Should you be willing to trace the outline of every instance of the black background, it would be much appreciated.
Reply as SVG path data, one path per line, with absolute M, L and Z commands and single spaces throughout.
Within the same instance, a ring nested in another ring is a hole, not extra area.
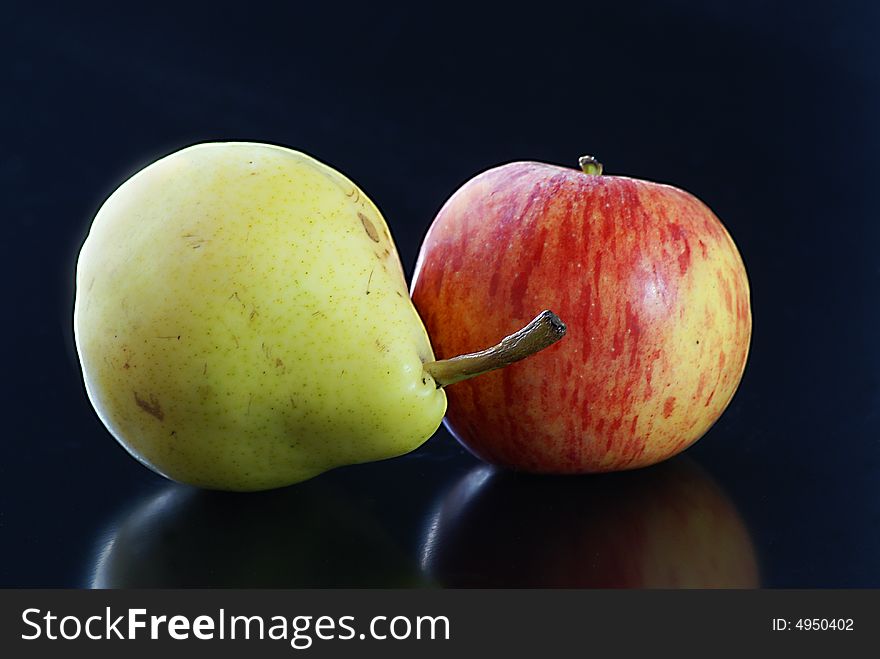
M 764 587 L 880 587 L 880 350 L 877 174 L 880 149 L 880 12 L 874 3 L 675 2 L 651 3 L 420 4 L 391 8 L 372 3 L 126 3 L 6 4 L 0 22 L 4 350 L 3 437 L 0 448 L 0 586 L 85 586 L 106 579 L 111 563 L 117 583 L 141 585 L 444 585 L 444 574 L 427 574 L 418 566 L 426 544 L 465 543 L 453 555 L 481 552 L 481 537 L 463 538 L 434 523 L 435 512 L 456 482 L 481 466 L 442 430 L 414 455 L 393 461 L 341 469 L 297 487 L 256 496 L 203 493 L 165 482 L 136 463 L 111 439 L 90 407 L 80 379 L 71 330 L 75 259 L 92 217 L 106 196 L 130 174 L 161 155 L 198 141 L 239 139 L 279 143 L 310 153 L 353 178 L 383 210 L 409 277 L 423 235 L 443 201 L 471 175 L 502 162 L 525 159 L 573 165 L 583 152 L 599 155 L 608 172 L 673 183 L 699 196 L 722 218 L 743 253 L 752 285 L 754 324 L 752 353 L 741 387 L 724 417 L 687 454 L 719 483 L 748 526 Z M 518 554 L 517 541 L 533 532 L 526 514 L 507 549 L 495 556 L 514 586 L 534 562 Z M 541 527 L 550 547 L 571 530 Z M 594 478 L 560 483 L 560 496 L 582 481 L 588 490 Z

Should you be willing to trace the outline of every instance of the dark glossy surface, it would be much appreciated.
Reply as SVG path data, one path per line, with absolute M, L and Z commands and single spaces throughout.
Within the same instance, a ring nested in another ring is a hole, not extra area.
M 714 552 L 740 546 L 741 563 L 720 560 L 717 582 L 773 587 L 880 587 L 880 273 L 877 183 L 880 166 L 879 12 L 869 4 L 680 2 L 571 4 L 457 14 L 403 12 L 273 9 L 215 4 L 209 13 L 151 3 L 127 14 L 117 6 L 8 7 L 0 50 L 3 207 L 4 442 L 0 443 L 0 586 L 164 585 L 637 585 L 631 566 L 665 584 Z M 206 493 L 167 483 L 131 460 L 104 430 L 85 397 L 72 344 L 71 321 L 75 257 L 92 216 L 107 194 L 140 166 L 183 145 L 210 139 L 252 139 L 286 144 L 313 154 L 354 178 L 384 210 L 409 275 L 423 234 L 443 200 L 472 174 L 504 161 L 530 159 L 573 165 L 583 152 L 599 154 L 608 172 L 675 183 L 700 197 L 719 215 L 739 244 L 752 282 L 754 321 L 752 352 L 742 385 L 724 417 L 677 465 L 614 477 L 540 480 L 486 471 L 442 430 L 415 454 L 395 461 L 340 469 L 299 487 L 255 496 Z M 694 540 L 681 548 L 637 514 L 655 510 L 648 520 L 701 515 L 693 500 L 714 502 L 731 540 L 720 548 Z M 669 469 L 699 474 L 667 487 Z

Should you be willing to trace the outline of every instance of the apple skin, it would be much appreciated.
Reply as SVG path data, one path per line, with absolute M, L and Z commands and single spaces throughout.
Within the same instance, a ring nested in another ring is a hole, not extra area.
M 624 177 L 598 175 L 536 162 L 517 162 L 491 169 L 466 182 L 441 208 L 422 245 L 410 291 L 427 329 L 438 360 L 481 348 L 512 332 L 544 309 L 553 309 L 568 326 L 568 335 L 557 344 L 520 363 L 449 387 L 446 425 L 463 445 L 486 462 L 537 473 L 590 473 L 636 468 L 654 464 L 680 452 L 701 437 L 722 414 L 738 387 L 747 359 L 752 328 L 749 285 L 744 264 L 731 237 L 711 210 L 694 196 L 671 186 Z
M 476 467 L 453 485 L 440 501 L 432 518 L 427 522 L 421 562 L 426 577 L 440 586 L 474 588 L 758 588 L 761 574 L 752 537 L 731 499 L 697 463 L 682 456 L 645 470 L 590 476 L 541 476 L 511 472 L 484 465 Z

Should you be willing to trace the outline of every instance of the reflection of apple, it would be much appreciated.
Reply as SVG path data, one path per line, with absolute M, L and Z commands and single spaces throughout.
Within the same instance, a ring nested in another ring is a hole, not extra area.
M 132 510 L 108 535 L 94 565 L 91 586 L 99 588 L 182 587 L 397 587 L 418 584 L 418 570 L 386 533 L 367 504 L 317 481 L 310 481 L 293 488 L 246 495 L 197 490 L 174 483 Z
M 439 584 L 454 587 L 685 588 L 753 588 L 759 586 L 758 566 L 750 535 L 731 501 L 703 470 L 690 460 L 680 458 L 646 470 L 588 477 L 542 477 L 498 471 L 486 466 L 476 467 L 449 491 L 429 525 L 422 556 L 423 569 Z

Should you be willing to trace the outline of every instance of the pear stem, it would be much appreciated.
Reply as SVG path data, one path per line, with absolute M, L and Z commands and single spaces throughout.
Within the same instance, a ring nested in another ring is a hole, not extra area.
M 424 369 L 434 380 L 439 388 L 494 370 L 499 369 L 526 358 L 546 348 L 560 340 L 566 334 L 566 326 L 556 314 L 549 310 L 545 310 L 523 328 L 505 338 L 498 344 L 490 348 L 478 352 L 461 355 L 453 358 L 424 363 Z

